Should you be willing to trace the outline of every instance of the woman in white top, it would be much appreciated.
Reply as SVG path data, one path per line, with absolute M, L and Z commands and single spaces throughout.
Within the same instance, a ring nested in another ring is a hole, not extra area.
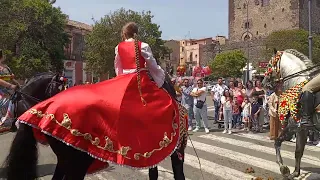
M 208 120 L 207 111 L 207 107 L 206 100 L 207 92 L 206 88 L 202 79 L 198 79 L 197 82 L 197 87 L 194 88 L 190 95 L 194 97 L 194 113 L 196 121 L 196 128 L 192 131 L 196 132 L 199 131 L 200 127 L 200 119 L 202 119 L 206 134 L 207 133 L 209 133 Z
M 225 133 L 231 134 L 233 132 L 231 131 L 232 125 L 232 97 L 230 92 L 228 91 L 230 90 L 225 90 L 222 97 L 221 98 L 221 102 L 223 111 L 224 121 L 224 129 L 226 129 L 222 132 Z

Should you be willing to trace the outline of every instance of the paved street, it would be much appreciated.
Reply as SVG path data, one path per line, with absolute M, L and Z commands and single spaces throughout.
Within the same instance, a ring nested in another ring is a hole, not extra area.
M 196 150 L 201 163 L 203 175 L 205 180 L 240 180 L 251 179 L 257 177 L 261 177 L 267 180 L 268 176 L 277 179 L 281 179 L 278 166 L 275 162 L 275 152 L 272 141 L 268 140 L 265 134 L 248 134 L 239 130 L 238 132 L 231 135 L 223 134 L 215 125 L 210 134 L 205 134 L 204 132 L 192 133 L 190 134 L 195 150 L 194 150 L 190 141 L 186 150 L 185 163 L 185 172 L 187 180 L 202 180 L 202 175 L 199 167 L 199 163 L 195 151 Z M 148 180 L 148 170 L 133 170 L 112 165 L 109 169 L 96 174 L 87 176 L 86 180 Z M 304 157 L 302 161 L 303 174 L 299 179 L 320 179 L 317 173 L 320 173 L 320 147 L 307 146 Z M 40 145 L 39 175 L 42 180 L 50 180 L 55 167 L 56 159 L 50 148 Z M 289 166 L 292 173 L 294 164 L 294 149 L 295 144 L 290 142 L 285 142 L 282 149 L 282 153 L 285 163 Z M 0 161 L 2 162 L 9 149 L 14 133 L 0 134 L 1 152 Z M 159 180 L 169 180 L 173 178 L 170 159 L 166 159 L 159 167 Z M 246 174 L 245 169 L 252 166 L 256 173 L 250 174 Z M 209 109 L 209 115 L 213 115 L 212 104 L 209 97 L 208 103 Z
M 194 146 L 199 156 L 202 167 L 203 175 L 206 180 L 218 180 L 222 179 L 235 180 L 239 180 L 250 179 L 256 177 L 262 177 L 266 179 L 270 177 L 277 179 L 281 179 L 279 173 L 278 166 L 275 162 L 273 143 L 264 136 L 255 134 L 248 134 L 241 132 L 230 135 L 223 134 L 217 130 L 213 130 L 209 135 L 202 132 L 191 134 L 191 138 Z M 97 174 L 91 175 L 85 179 L 90 180 L 147 180 L 147 170 L 132 170 L 125 168 L 121 168 L 117 166 L 111 166 L 110 168 Z M 320 173 L 320 148 L 312 146 L 307 146 L 302 165 L 305 175 L 298 179 L 307 179 L 302 177 L 313 175 L 309 171 Z M 40 145 L 40 150 L 39 171 L 42 180 L 49 180 L 54 170 L 56 159 L 50 148 Z M 202 176 L 199 167 L 199 163 L 192 145 L 189 141 L 186 151 L 185 168 L 185 173 L 188 180 L 201 180 Z M 286 142 L 283 146 L 282 151 L 285 163 L 289 165 L 292 172 L 294 164 L 294 143 Z M 8 150 L 14 134 L 12 133 L 0 135 L 0 143 L 2 144 L 0 161 L 3 161 Z M 165 180 L 173 179 L 170 161 L 169 159 L 160 164 L 160 179 Z M 252 166 L 256 173 L 250 174 L 244 173 L 245 169 Z

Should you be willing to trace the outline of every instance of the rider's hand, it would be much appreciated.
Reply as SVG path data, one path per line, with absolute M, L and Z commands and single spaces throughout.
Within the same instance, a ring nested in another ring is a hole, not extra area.
M 19 87 L 16 85 L 10 85 L 10 89 L 15 90 Z

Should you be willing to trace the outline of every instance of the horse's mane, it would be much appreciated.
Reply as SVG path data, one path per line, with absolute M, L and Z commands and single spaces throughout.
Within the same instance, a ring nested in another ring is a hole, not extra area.
M 303 61 L 307 68 L 314 66 L 313 62 L 305 55 L 304 54 L 300 52 L 295 49 L 288 49 L 283 52 L 289 53 L 297 57 L 302 61 Z
M 55 74 L 51 72 L 41 72 L 43 73 L 39 73 L 29 79 L 27 82 L 22 88 L 23 91 L 29 91 L 27 90 L 33 87 L 35 83 L 39 83 L 38 79 L 39 80 L 45 78 L 52 78 Z

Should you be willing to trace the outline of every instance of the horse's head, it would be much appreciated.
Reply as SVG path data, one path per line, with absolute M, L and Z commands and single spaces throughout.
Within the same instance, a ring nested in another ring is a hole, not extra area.
M 41 73 L 29 79 L 25 85 L 16 93 L 17 95 L 15 99 L 15 100 L 18 104 L 17 110 L 17 114 L 18 116 L 25 112 L 25 111 L 33 106 L 39 102 L 49 98 L 55 95 L 63 90 L 64 80 L 64 78 L 57 74 L 49 73 Z
M 273 56 L 269 62 L 267 66 L 266 72 L 265 72 L 263 81 L 262 82 L 263 86 L 266 87 L 273 89 L 282 82 L 280 71 L 280 62 L 282 54 L 282 52 L 278 51 L 275 48 L 274 50 L 274 54 Z
M 47 96 L 44 98 L 49 98 L 57 94 L 63 90 L 64 90 L 65 85 L 66 83 L 66 79 L 63 77 L 57 74 L 53 76 L 50 83 L 48 84 L 45 92 L 45 96 Z

